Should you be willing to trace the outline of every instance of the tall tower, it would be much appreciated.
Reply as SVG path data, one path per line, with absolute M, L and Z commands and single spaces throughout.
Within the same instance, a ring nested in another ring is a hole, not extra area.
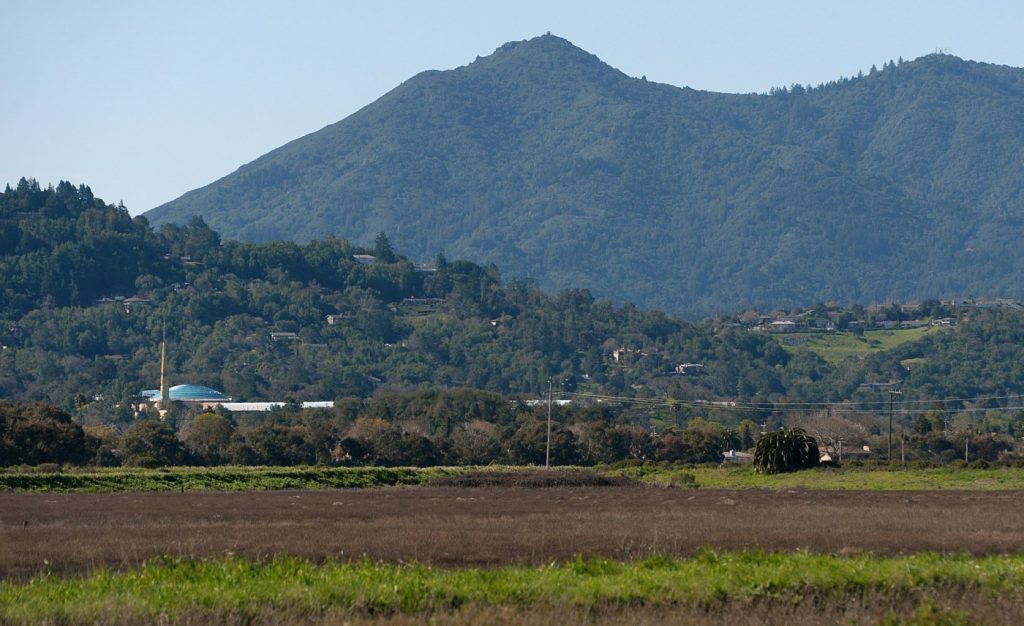
M 160 386 L 160 399 L 158 404 L 158 408 L 161 412 L 161 416 L 169 407 L 169 390 L 166 377 L 166 336 L 164 330 L 161 345 L 161 363 Z

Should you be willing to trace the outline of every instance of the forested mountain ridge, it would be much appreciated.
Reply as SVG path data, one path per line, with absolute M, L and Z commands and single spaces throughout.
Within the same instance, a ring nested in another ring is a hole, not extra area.
M 348 118 L 272 151 L 222 179 L 147 213 L 153 223 L 182 222 L 197 214 L 227 237 L 258 241 L 281 238 L 305 241 L 331 234 L 366 243 L 382 230 L 413 259 L 429 259 L 438 253 L 498 264 L 510 277 L 533 277 L 545 288 L 585 287 L 599 296 L 688 314 L 835 300 L 850 303 L 965 295 L 1024 297 L 1024 259 L 1015 245 L 1024 215 L 1024 70 L 966 61 L 947 55 L 931 55 L 813 88 L 795 86 L 765 95 L 708 93 L 630 78 L 562 39 L 549 35 L 506 45 L 462 68 L 421 73 Z

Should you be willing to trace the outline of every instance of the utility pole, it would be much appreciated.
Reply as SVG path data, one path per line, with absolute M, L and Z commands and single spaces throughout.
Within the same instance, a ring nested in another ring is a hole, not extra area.
M 553 381 L 549 378 L 548 382 L 549 386 L 548 393 L 548 403 L 547 426 L 546 450 L 545 461 L 545 468 L 549 470 L 550 464 L 551 425 L 552 411 Z
M 897 395 L 901 395 L 901 392 L 896 390 L 890 389 L 889 392 L 890 397 L 889 402 L 889 416 L 888 441 L 887 460 L 891 465 L 893 460 L 892 453 L 892 442 L 893 420 L 893 409 L 894 397 Z

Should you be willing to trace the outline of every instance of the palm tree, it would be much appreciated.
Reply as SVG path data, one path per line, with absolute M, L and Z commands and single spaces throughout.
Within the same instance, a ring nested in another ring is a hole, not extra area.
M 754 460 L 755 472 L 770 474 L 794 471 L 815 466 L 819 463 L 820 454 L 816 439 L 800 428 L 794 428 L 789 430 L 784 429 L 764 435 L 759 440 L 755 449 Z

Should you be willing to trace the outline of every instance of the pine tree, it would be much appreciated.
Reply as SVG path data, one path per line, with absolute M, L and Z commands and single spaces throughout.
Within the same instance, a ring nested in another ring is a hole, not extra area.
M 380 232 L 375 239 L 374 250 L 374 254 L 380 262 L 387 263 L 391 263 L 397 260 L 388 238 L 384 232 Z

